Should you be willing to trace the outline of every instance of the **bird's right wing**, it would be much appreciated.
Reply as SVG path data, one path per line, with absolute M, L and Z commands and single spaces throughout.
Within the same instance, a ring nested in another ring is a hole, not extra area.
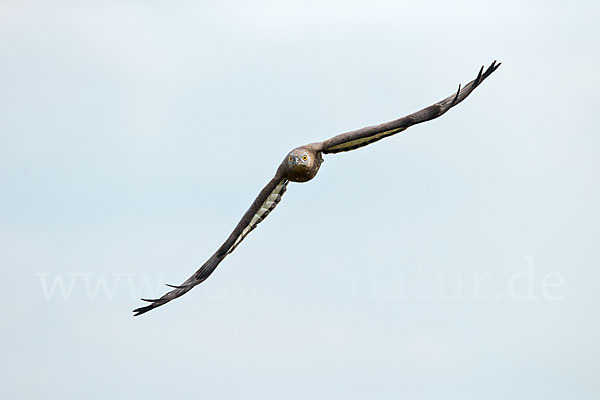
M 261 191 L 228 238 L 218 250 L 189 278 L 179 286 L 167 285 L 174 289 L 157 299 L 141 299 L 152 304 L 133 310 L 135 316 L 140 315 L 153 309 L 165 304 L 170 301 L 185 294 L 195 286 L 201 283 L 209 277 L 223 259 L 235 249 L 241 242 L 276 206 L 280 201 L 287 187 L 288 179 L 282 178 L 279 172 L 275 176 Z

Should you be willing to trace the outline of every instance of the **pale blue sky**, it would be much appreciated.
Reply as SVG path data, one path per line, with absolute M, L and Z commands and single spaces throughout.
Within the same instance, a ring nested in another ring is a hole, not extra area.
M 596 399 L 600 394 L 600 325 L 598 284 L 600 261 L 598 97 L 600 86 L 598 44 L 600 7 L 596 2 L 520 1 L 326 1 L 304 2 L 6 1 L 0 2 L 0 268 L 3 278 L 1 391 L 7 399 L 285 398 L 548 399 Z M 328 156 L 315 181 L 290 185 L 282 203 L 204 283 L 182 298 L 139 318 L 131 318 L 139 298 L 163 294 L 162 282 L 180 283 L 222 243 L 289 149 L 353 129 L 397 118 L 445 97 L 496 58 L 504 63 L 471 97 L 443 117 L 355 152 Z

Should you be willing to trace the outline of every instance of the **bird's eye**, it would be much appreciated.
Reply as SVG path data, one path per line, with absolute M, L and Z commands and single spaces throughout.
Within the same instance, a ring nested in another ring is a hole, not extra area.
M 303 157 L 304 162 L 305 161 L 307 160 L 307 156 L 305 154 Z
M 291 155 L 289 158 L 290 163 L 292 160 L 293 162 L 293 159 Z

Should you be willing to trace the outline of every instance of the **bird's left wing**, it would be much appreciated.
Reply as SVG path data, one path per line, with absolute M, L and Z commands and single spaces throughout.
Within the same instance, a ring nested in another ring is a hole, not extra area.
M 484 71 L 483 65 L 477 77 L 462 88 L 460 86 L 457 92 L 442 100 L 432 105 L 421 110 L 401 118 L 382 124 L 366 127 L 361 129 L 340 134 L 318 144 L 320 150 L 324 153 L 335 153 L 353 150 L 367 145 L 387 137 L 403 131 L 413 125 L 439 117 L 448 111 L 448 110 L 462 101 L 485 79 L 497 69 L 501 65 L 495 61 Z
M 288 183 L 288 180 L 282 177 L 279 171 L 276 175 L 261 191 L 228 238 L 218 250 L 189 278 L 179 286 L 166 285 L 174 289 L 157 299 L 141 299 L 152 304 L 133 310 L 135 316 L 142 314 L 167 303 L 172 300 L 185 294 L 195 286 L 201 283 L 209 277 L 223 259 L 235 249 L 241 242 L 276 206 L 280 201 Z

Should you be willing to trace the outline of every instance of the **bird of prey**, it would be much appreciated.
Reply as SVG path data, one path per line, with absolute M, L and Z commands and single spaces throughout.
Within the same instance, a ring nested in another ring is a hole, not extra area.
M 495 61 L 484 71 L 483 65 L 476 78 L 463 87 L 459 86 L 457 92 L 438 102 L 421 110 L 401 118 L 388 122 L 340 134 L 322 142 L 308 144 L 296 148 L 287 154 L 277 169 L 275 175 L 260 192 L 250 207 L 243 216 L 228 238 L 206 262 L 189 278 L 179 286 L 169 285 L 172 289 L 160 298 L 154 299 L 141 299 L 151 304 L 133 310 L 135 316 L 145 313 L 185 294 L 194 287 L 207 279 L 226 256 L 230 254 L 259 223 L 264 220 L 280 201 L 289 182 L 307 182 L 315 177 L 323 161 L 322 155 L 350 151 L 367 145 L 406 130 L 410 126 L 437 118 L 462 101 L 485 79 L 501 65 Z

